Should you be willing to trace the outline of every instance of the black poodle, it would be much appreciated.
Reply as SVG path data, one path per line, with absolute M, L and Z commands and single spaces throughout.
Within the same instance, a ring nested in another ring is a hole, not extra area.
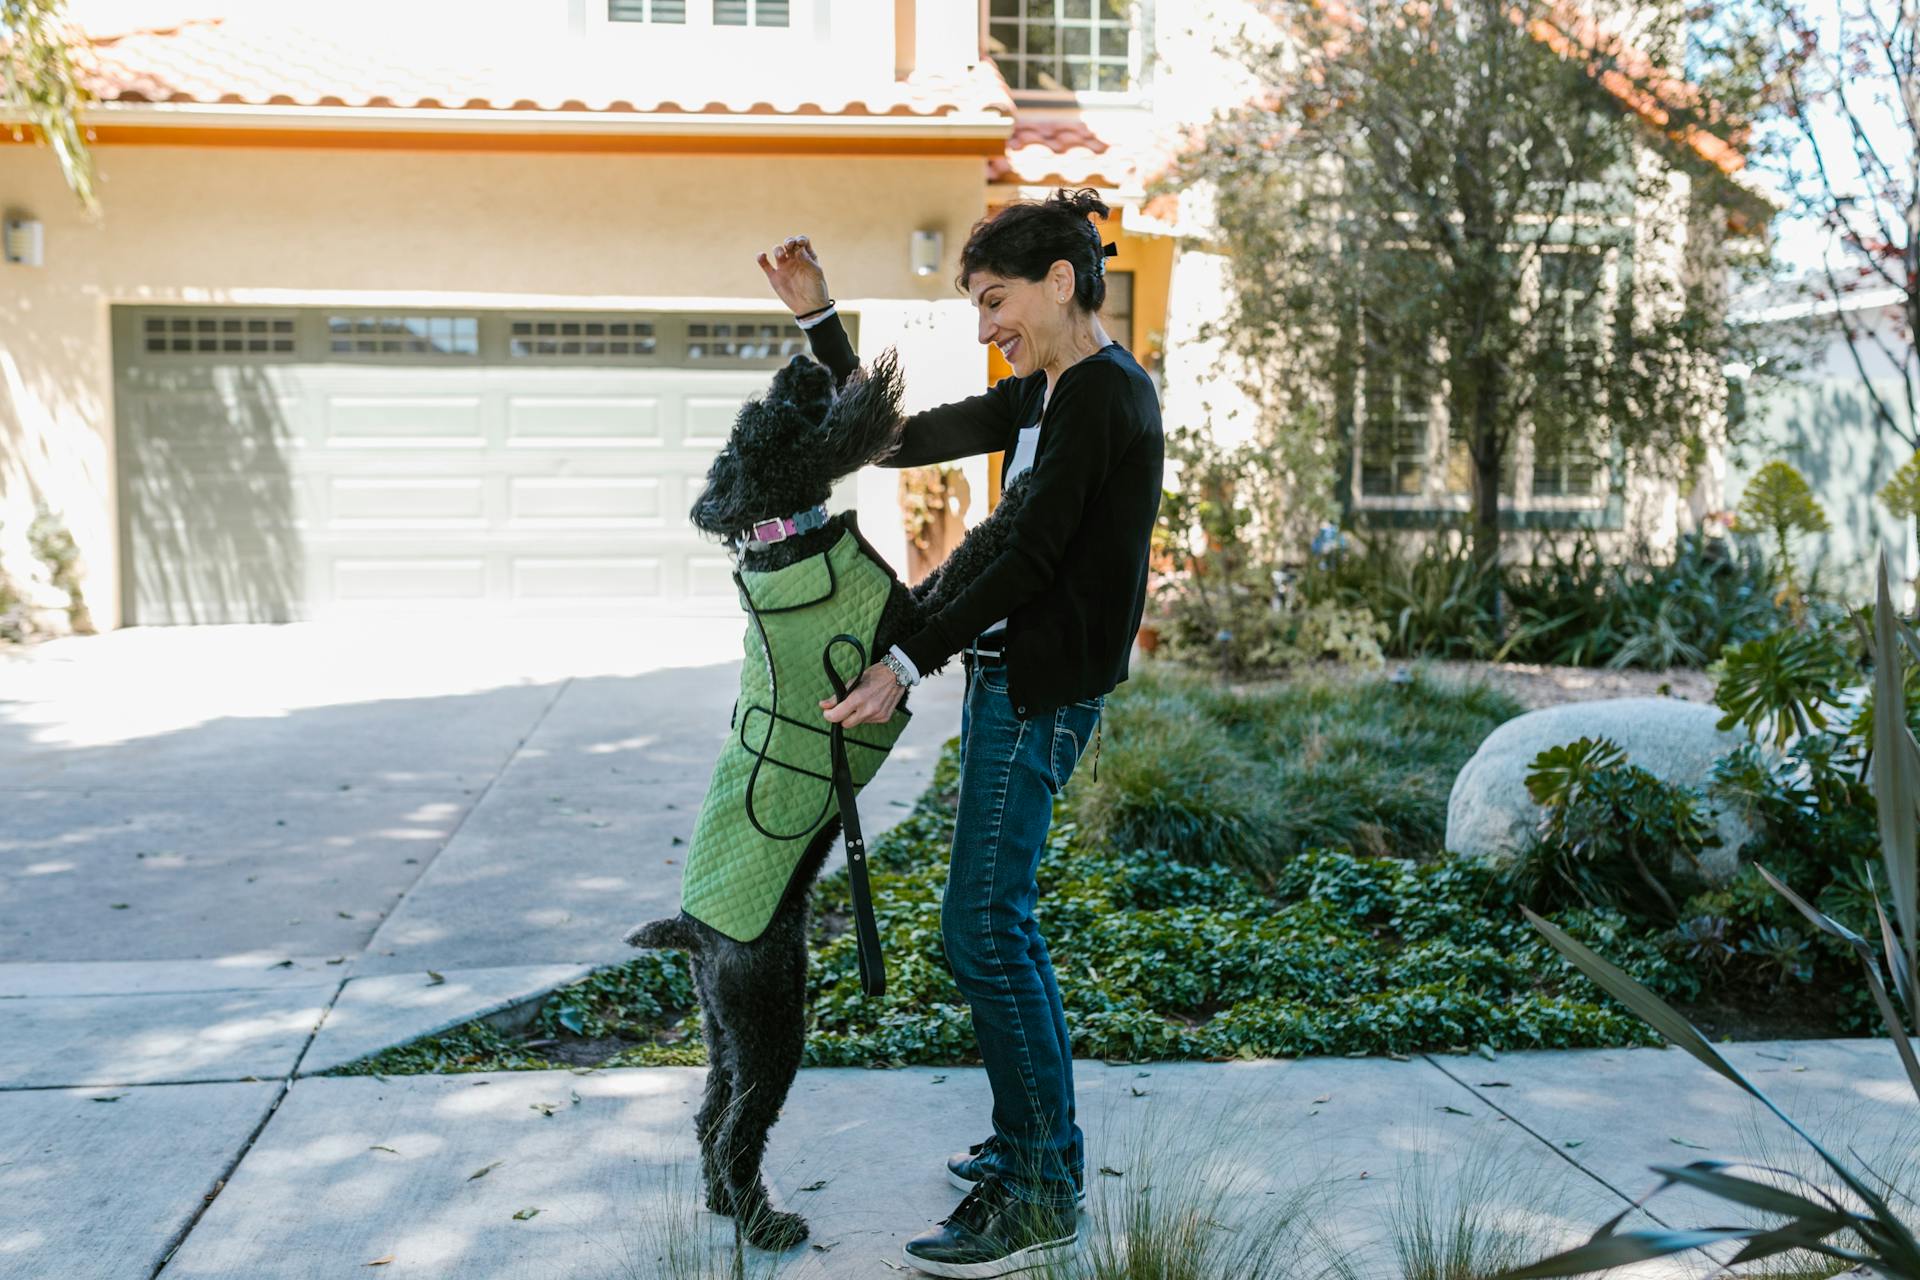
M 708 1208 L 736 1217 L 749 1241 L 762 1249 L 787 1249 L 808 1237 L 804 1218 L 772 1209 L 760 1170 L 767 1138 L 788 1094 L 804 1049 L 808 919 L 812 885 L 842 829 L 837 812 L 809 843 L 766 930 L 748 943 L 735 940 L 684 913 L 637 927 L 624 937 L 633 946 L 687 951 L 701 1011 L 709 1064 L 703 1103 L 695 1117 Z M 835 390 L 830 370 L 799 354 L 776 373 L 767 396 L 745 403 L 690 515 L 702 532 L 724 539 L 743 569 L 774 570 L 829 550 L 843 536 L 849 512 L 833 515 L 825 526 L 774 543 L 751 541 L 736 549 L 733 539 L 752 525 L 825 503 L 836 480 L 890 456 L 900 446 L 902 380 L 891 348 Z M 999 554 L 1026 487 L 1024 474 L 1016 479 L 992 514 L 972 530 L 938 570 L 910 590 L 895 578 L 879 619 L 872 658 L 914 632 Z

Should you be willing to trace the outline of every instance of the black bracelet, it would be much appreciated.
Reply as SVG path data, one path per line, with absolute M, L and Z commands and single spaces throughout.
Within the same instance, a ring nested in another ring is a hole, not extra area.
M 831 308 L 835 305 L 835 300 L 830 298 L 828 303 L 821 307 L 795 316 L 795 320 L 803 320 L 820 314 Z

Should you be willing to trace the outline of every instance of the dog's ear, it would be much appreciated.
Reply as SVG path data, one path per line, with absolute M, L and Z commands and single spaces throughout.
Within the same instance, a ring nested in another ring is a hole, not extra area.
M 834 397 L 834 381 L 830 371 L 804 354 L 797 353 L 775 374 L 766 398 L 788 402 L 810 423 L 817 424 L 825 417 Z
M 888 347 L 866 367 L 852 373 L 827 412 L 816 437 L 820 464 L 835 479 L 892 456 L 901 445 L 903 425 L 900 408 L 904 388 L 896 349 Z

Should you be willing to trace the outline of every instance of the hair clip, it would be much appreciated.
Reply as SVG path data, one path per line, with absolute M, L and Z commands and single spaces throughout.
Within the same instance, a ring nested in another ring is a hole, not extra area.
M 1102 248 L 1103 256 L 1108 257 L 1117 256 L 1118 252 L 1117 244 L 1110 242 L 1104 244 Z

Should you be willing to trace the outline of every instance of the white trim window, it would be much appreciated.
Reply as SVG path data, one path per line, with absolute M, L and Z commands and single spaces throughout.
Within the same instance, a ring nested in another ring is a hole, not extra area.
M 667 25 L 684 25 L 687 20 L 687 0 L 607 0 L 607 21 L 611 23 L 641 23 Z
M 625 26 L 639 24 L 657 26 L 731 28 L 788 28 L 793 25 L 793 0 L 605 0 L 605 20 L 608 25 Z
M 1603 357 L 1607 338 L 1607 321 L 1614 293 L 1615 254 L 1591 248 L 1563 248 L 1539 254 L 1532 283 L 1541 305 L 1559 311 L 1557 339 L 1564 361 L 1571 368 Z M 1530 498 L 1547 501 L 1566 500 L 1574 504 L 1599 500 L 1607 469 L 1594 440 L 1567 436 L 1549 446 L 1528 431 Z
M 1362 365 L 1356 383 L 1356 433 L 1348 488 L 1359 510 L 1469 510 L 1474 468 L 1464 433 L 1450 421 L 1444 338 L 1434 337 L 1424 359 L 1412 357 Z M 1620 257 L 1615 247 L 1552 245 L 1537 253 L 1523 283 L 1523 295 L 1559 311 L 1554 364 L 1572 374 L 1585 362 L 1604 358 Z M 1597 439 L 1566 436 L 1550 446 L 1537 438 L 1532 421 L 1521 423 L 1502 456 L 1499 485 L 1501 508 L 1517 510 L 1577 510 L 1605 505 L 1612 468 Z
M 1023 96 L 1070 96 L 1076 98 L 1112 98 L 1132 96 L 1140 87 L 1140 13 L 1143 6 L 1131 0 L 985 0 L 985 52 L 993 58 L 1012 91 Z

